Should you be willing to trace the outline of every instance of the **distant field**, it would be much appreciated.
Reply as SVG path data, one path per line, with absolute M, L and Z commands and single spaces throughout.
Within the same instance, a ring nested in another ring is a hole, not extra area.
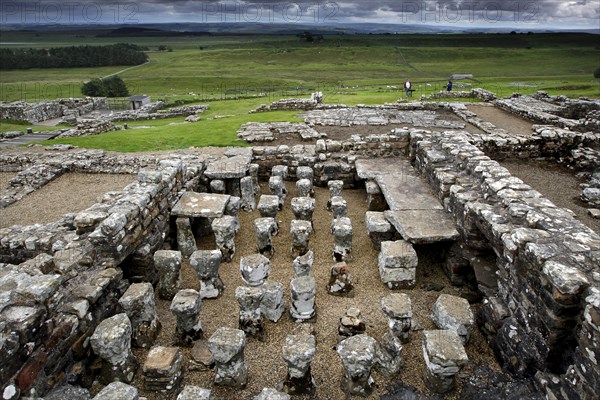
M 191 92 L 199 98 L 229 97 L 267 92 L 276 97 L 295 94 L 299 88 L 307 92 L 318 89 L 331 93 L 378 93 L 394 90 L 388 86 L 400 87 L 405 78 L 410 78 L 422 93 L 439 90 L 452 73 L 473 73 L 477 81 L 464 83 L 491 89 L 504 96 L 515 91 L 528 92 L 541 90 L 573 96 L 600 97 L 600 81 L 593 78 L 593 70 L 600 66 L 600 47 L 597 43 L 598 36 L 581 34 L 548 34 L 520 35 L 499 34 L 477 35 L 343 35 L 327 36 L 323 43 L 309 43 L 294 36 L 243 36 L 95 38 L 95 32 L 82 32 L 54 32 L 37 36 L 34 32 L 2 33 L 1 43 L 28 43 L 7 45 L 11 47 L 39 47 L 126 42 L 150 47 L 150 63 L 134 68 L 120 67 L 3 71 L 0 77 L 0 100 L 7 101 L 79 96 L 82 82 L 124 70 L 120 74 L 133 93 L 172 98 L 189 97 Z M 155 52 L 159 45 L 170 47 L 173 52 Z

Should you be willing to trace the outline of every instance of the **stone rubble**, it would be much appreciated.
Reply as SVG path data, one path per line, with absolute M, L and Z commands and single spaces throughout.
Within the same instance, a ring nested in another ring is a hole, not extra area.
M 345 313 L 340 319 L 338 326 L 338 343 L 347 338 L 351 336 L 357 335 L 364 334 L 366 330 L 366 325 L 362 317 L 361 311 L 357 308 L 353 307 L 348 309 Z
M 331 267 L 330 276 L 329 282 L 327 287 L 328 289 L 328 293 L 332 295 L 346 297 L 354 297 L 354 285 L 347 264 L 344 262 L 340 262 Z
M 179 391 L 181 381 L 183 378 L 183 355 L 181 351 L 178 347 L 173 347 L 155 346 L 150 349 L 142 368 L 142 381 L 145 390 L 152 391 L 158 391 L 165 393 L 175 392 Z
M 179 394 L 176 400 L 214 400 L 214 397 L 212 395 L 211 390 L 190 385 L 185 385 L 183 389 Z
M 101 390 L 92 400 L 113 400 L 117 399 L 130 400 L 138 400 L 139 396 L 138 389 L 134 387 L 127 384 L 120 382 L 117 381 L 110 383 Z

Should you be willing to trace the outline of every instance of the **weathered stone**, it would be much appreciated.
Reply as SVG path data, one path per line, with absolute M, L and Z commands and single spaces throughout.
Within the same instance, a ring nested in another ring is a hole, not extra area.
M 269 180 L 269 185 L 270 193 L 278 197 L 278 209 L 281 210 L 284 204 L 287 191 L 285 187 L 285 182 L 281 176 L 272 176 Z
M 343 217 L 347 217 L 347 201 L 340 196 L 335 196 L 330 198 L 329 203 L 329 207 L 332 212 L 334 220 Z
M 305 166 L 298 166 L 296 170 L 296 176 L 297 180 L 307 179 L 308 180 L 312 183 L 312 182 L 314 178 L 314 172 L 313 168 Z
M 365 183 L 365 187 L 367 194 L 367 207 L 369 211 L 374 211 L 381 212 L 387 209 L 387 204 L 379 186 L 376 181 L 370 180 Z
M 203 333 L 200 317 L 201 302 L 201 298 L 198 292 L 192 289 L 185 289 L 178 292 L 171 304 L 170 309 L 177 318 L 177 326 L 176 330 L 177 340 L 181 345 L 188 346 L 192 346 L 194 341 L 200 339 Z
M 273 322 L 277 322 L 283 314 L 285 306 L 284 301 L 284 286 L 280 283 L 267 280 L 260 288 L 264 293 L 260 306 L 262 314 L 269 320 Z
M 261 217 L 270 217 L 275 218 L 279 209 L 279 197 L 272 195 L 261 195 L 259 200 L 258 209 L 260 213 Z
M 240 330 L 222 327 L 213 334 L 209 340 L 209 348 L 215 359 L 215 367 L 216 371 L 214 383 L 217 385 L 228 386 L 236 388 L 243 388 L 247 385 L 248 371 L 247 366 L 244 360 L 244 352 L 246 341 L 244 332 Z
M 288 166 L 284 165 L 277 165 L 273 166 L 271 175 L 274 176 L 280 177 L 284 180 L 287 179 L 288 175 Z
M 207 341 L 203 340 L 198 340 L 194 342 L 193 347 L 190 352 L 189 369 L 191 371 L 206 371 L 214 368 L 214 358 L 209 348 Z
M 400 372 L 403 363 L 402 352 L 403 347 L 401 340 L 397 337 L 389 330 L 382 337 L 381 343 L 377 347 L 377 359 L 376 368 L 382 372 L 388 378 L 395 376 Z
M 225 194 L 226 190 L 225 183 L 223 180 L 217 179 L 215 179 L 210 181 L 210 187 L 211 193 L 220 194 Z
M 181 217 L 176 219 L 177 233 L 177 240 L 178 248 L 181 253 L 183 257 L 189 257 L 193 252 L 197 250 L 196 242 L 191 226 L 190 219 L 186 217 Z
M 371 337 L 363 334 L 349 337 L 341 342 L 337 347 L 337 352 L 340 357 L 344 370 L 344 375 L 341 386 L 347 396 L 352 396 L 356 395 L 366 397 L 372 393 L 374 381 L 371 376 L 371 371 L 376 362 L 376 341 Z
M 375 249 L 380 250 L 382 241 L 392 241 L 396 234 L 395 230 L 385 217 L 383 212 L 368 211 L 365 215 L 365 222 L 369 236 Z
M 341 262 L 336 264 L 331 268 L 330 277 L 328 285 L 328 293 L 333 295 L 347 297 L 354 297 L 354 287 L 349 270 L 345 262 Z
M 145 362 L 142 368 L 143 373 L 142 378 L 144 389 L 149 391 L 176 392 L 179 390 L 180 384 L 183 377 L 183 355 L 180 349 L 176 347 L 170 347 L 156 346 L 150 349 Z
M 333 197 L 341 197 L 342 195 L 342 190 L 344 185 L 343 181 L 339 180 L 331 180 L 326 183 L 328 184 L 327 185 L 329 190 L 329 198 L 327 206 L 327 209 L 330 209 L 331 205 L 331 201 Z
M 211 390 L 190 385 L 185 385 L 183 389 L 179 394 L 176 400 L 214 400 L 214 397 L 212 395 Z
M 300 322 L 310 320 L 316 316 L 316 283 L 314 278 L 310 276 L 295 277 L 291 282 L 291 297 L 290 314 L 293 319 Z
M 346 311 L 343 317 L 341 317 L 338 326 L 338 342 L 348 337 L 365 333 L 366 327 L 365 323 L 362 319 L 361 311 L 357 308 L 352 307 Z
M 309 250 L 309 243 L 310 237 L 313 233 L 312 226 L 311 222 L 302 220 L 292 220 L 290 230 L 292 238 L 292 248 L 291 250 L 294 257 L 300 256 L 306 254 Z
M 198 193 L 186 191 L 172 209 L 171 214 L 179 217 L 198 218 L 219 218 L 224 215 L 225 209 L 230 197 L 229 195 L 209 193 Z
M 293 266 L 295 273 L 295 277 L 306 276 L 310 276 L 312 273 L 312 268 L 314 260 L 314 254 L 312 250 L 309 250 L 303 255 L 296 257 L 293 262 Z
M 218 160 L 208 163 L 207 167 L 204 173 L 209 179 L 226 179 L 241 178 L 245 176 L 250 166 L 250 161 L 251 157 L 248 155 L 237 155 L 230 157 L 223 157 Z
M 250 176 L 240 178 L 241 203 L 241 208 L 245 211 L 253 211 L 256 207 L 255 193 L 254 178 Z
M 219 275 L 219 269 L 222 259 L 222 254 L 220 250 L 196 250 L 190 257 L 189 264 L 196 272 L 200 281 L 200 294 L 201 298 L 218 298 L 224 289 L 224 285 Z
M 234 217 L 226 215 L 222 217 L 214 219 L 211 224 L 214 233 L 217 246 L 221 252 L 223 261 L 228 262 L 232 259 L 235 253 L 235 243 L 236 221 Z
M 386 315 L 388 319 L 388 327 L 390 332 L 404 343 L 408 342 L 410 338 L 412 319 L 412 305 L 409 295 L 402 293 L 394 293 L 382 298 L 381 303 L 382 310 Z
M 334 238 L 333 260 L 338 261 L 351 260 L 352 242 L 353 231 L 350 218 L 346 217 L 341 217 L 333 221 L 332 231 Z
M 424 338 L 423 347 L 423 353 L 426 366 L 424 379 L 427 386 L 430 390 L 436 393 L 445 393 L 451 390 L 454 386 L 455 376 L 468 361 L 468 357 L 465 351 L 460 338 L 456 332 L 451 330 L 436 330 L 432 331 L 423 331 Z
M 151 283 L 133 283 L 127 290 L 119 300 L 120 305 L 131 321 L 132 329 L 132 345 L 138 347 L 146 348 L 152 346 L 158 334 L 160 327 L 154 299 L 154 291 Z
M 294 395 L 311 394 L 314 392 L 314 384 L 311 372 L 311 363 L 316 350 L 316 340 L 314 335 L 308 334 L 293 334 L 287 336 L 282 351 L 282 357 L 287 364 L 287 374 L 286 379 L 283 384 L 284 390 L 286 393 Z
M 268 258 L 260 254 L 252 254 L 241 258 L 240 263 L 240 271 L 242 279 L 247 285 L 254 286 L 259 286 L 264 284 L 270 273 L 270 263 Z
M 121 382 L 116 382 L 110 383 L 101 390 L 92 400 L 113 400 L 117 399 L 122 400 L 139 400 L 139 394 L 137 388 Z
M 416 253 L 410 243 L 401 240 L 399 241 L 385 241 L 381 243 L 381 249 L 378 259 L 378 263 L 380 276 L 383 282 L 391 289 L 411 288 L 415 286 L 416 273 L 416 269 L 418 262 Z
M 96 328 L 90 339 L 90 343 L 95 354 L 101 357 L 104 360 L 101 378 L 102 382 L 111 382 L 116 380 L 129 383 L 133 381 L 134 375 L 137 368 L 137 363 L 131 352 L 131 341 L 132 329 L 130 320 L 125 313 L 121 313 L 102 321 Z
M 303 220 L 312 222 L 313 214 L 315 207 L 315 199 L 308 197 L 297 197 L 293 198 L 291 202 L 292 210 L 297 220 Z
M 178 291 L 180 287 L 179 277 L 182 263 L 182 253 L 178 251 L 160 250 L 154 253 L 154 263 L 159 275 L 158 292 L 159 298 L 166 300 L 172 300 L 172 299 Z
M 240 307 L 239 318 L 239 328 L 247 334 L 261 340 L 263 339 L 264 325 L 260 306 L 265 292 L 259 287 L 251 287 L 241 286 L 236 288 L 235 295 Z
M 461 297 L 445 294 L 441 294 L 438 298 L 433 307 L 433 320 L 437 327 L 441 329 L 452 330 L 458 334 L 463 344 L 468 342 L 474 323 L 474 316 L 470 308 L 469 302 L 465 299 Z
M 278 227 L 276 222 L 274 218 L 270 217 L 260 218 L 255 219 L 254 224 L 254 228 L 257 240 L 258 251 L 263 255 L 267 257 L 271 257 L 274 253 L 274 250 L 272 240 L 272 236 L 278 234 Z
M 262 390 L 257 396 L 253 397 L 253 400 L 290 400 L 291 396 L 286 393 L 280 392 L 277 390 L 273 388 L 263 388 Z
M 296 182 L 296 189 L 298 197 L 309 197 L 314 195 L 313 185 L 312 180 L 305 179 L 301 179 Z
M 225 209 L 225 214 L 234 218 L 235 222 L 235 233 L 239 232 L 240 228 L 239 217 L 239 213 L 241 205 L 241 201 L 240 197 L 235 196 L 231 196 L 227 205 Z
M 449 241 L 458 239 L 459 235 L 454 222 L 450 214 L 443 210 L 418 210 L 385 211 L 385 215 L 388 220 L 395 228 L 399 232 L 403 239 L 414 244 L 418 244 L 433 243 L 441 241 Z

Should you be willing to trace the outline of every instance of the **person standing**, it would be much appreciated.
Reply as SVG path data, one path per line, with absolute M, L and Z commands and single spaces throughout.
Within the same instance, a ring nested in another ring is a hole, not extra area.
M 451 80 L 449 80 L 446 86 L 448 92 L 450 92 L 452 90 L 453 84 Z
M 412 85 L 409 79 L 408 81 L 408 78 L 404 84 L 404 88 L 406 92 L 406 96 L 408 97 L 412 97 Z

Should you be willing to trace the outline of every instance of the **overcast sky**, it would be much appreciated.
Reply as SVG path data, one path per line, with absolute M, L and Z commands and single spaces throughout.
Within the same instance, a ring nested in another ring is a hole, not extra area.
M 164 22 L 238 22 L 323 24 L 332 25 L 339 23 L 372 23 L 417 24 L 471 27 L 509 27 L 519 29 L 553 28 L 572 29 L 600 29 L 600 0 L 578 0 L 568 1 L 546 0 L 324 0 L 300 0 L 290 1 L 268 0 L 146 0 L 142 2 L 123 0 L 92 1 L 88 0 L 34 0 L 18 1 L 0 0 L 1 23 L 51 24 L 58 23 L 115 23 L 132 24 Z

